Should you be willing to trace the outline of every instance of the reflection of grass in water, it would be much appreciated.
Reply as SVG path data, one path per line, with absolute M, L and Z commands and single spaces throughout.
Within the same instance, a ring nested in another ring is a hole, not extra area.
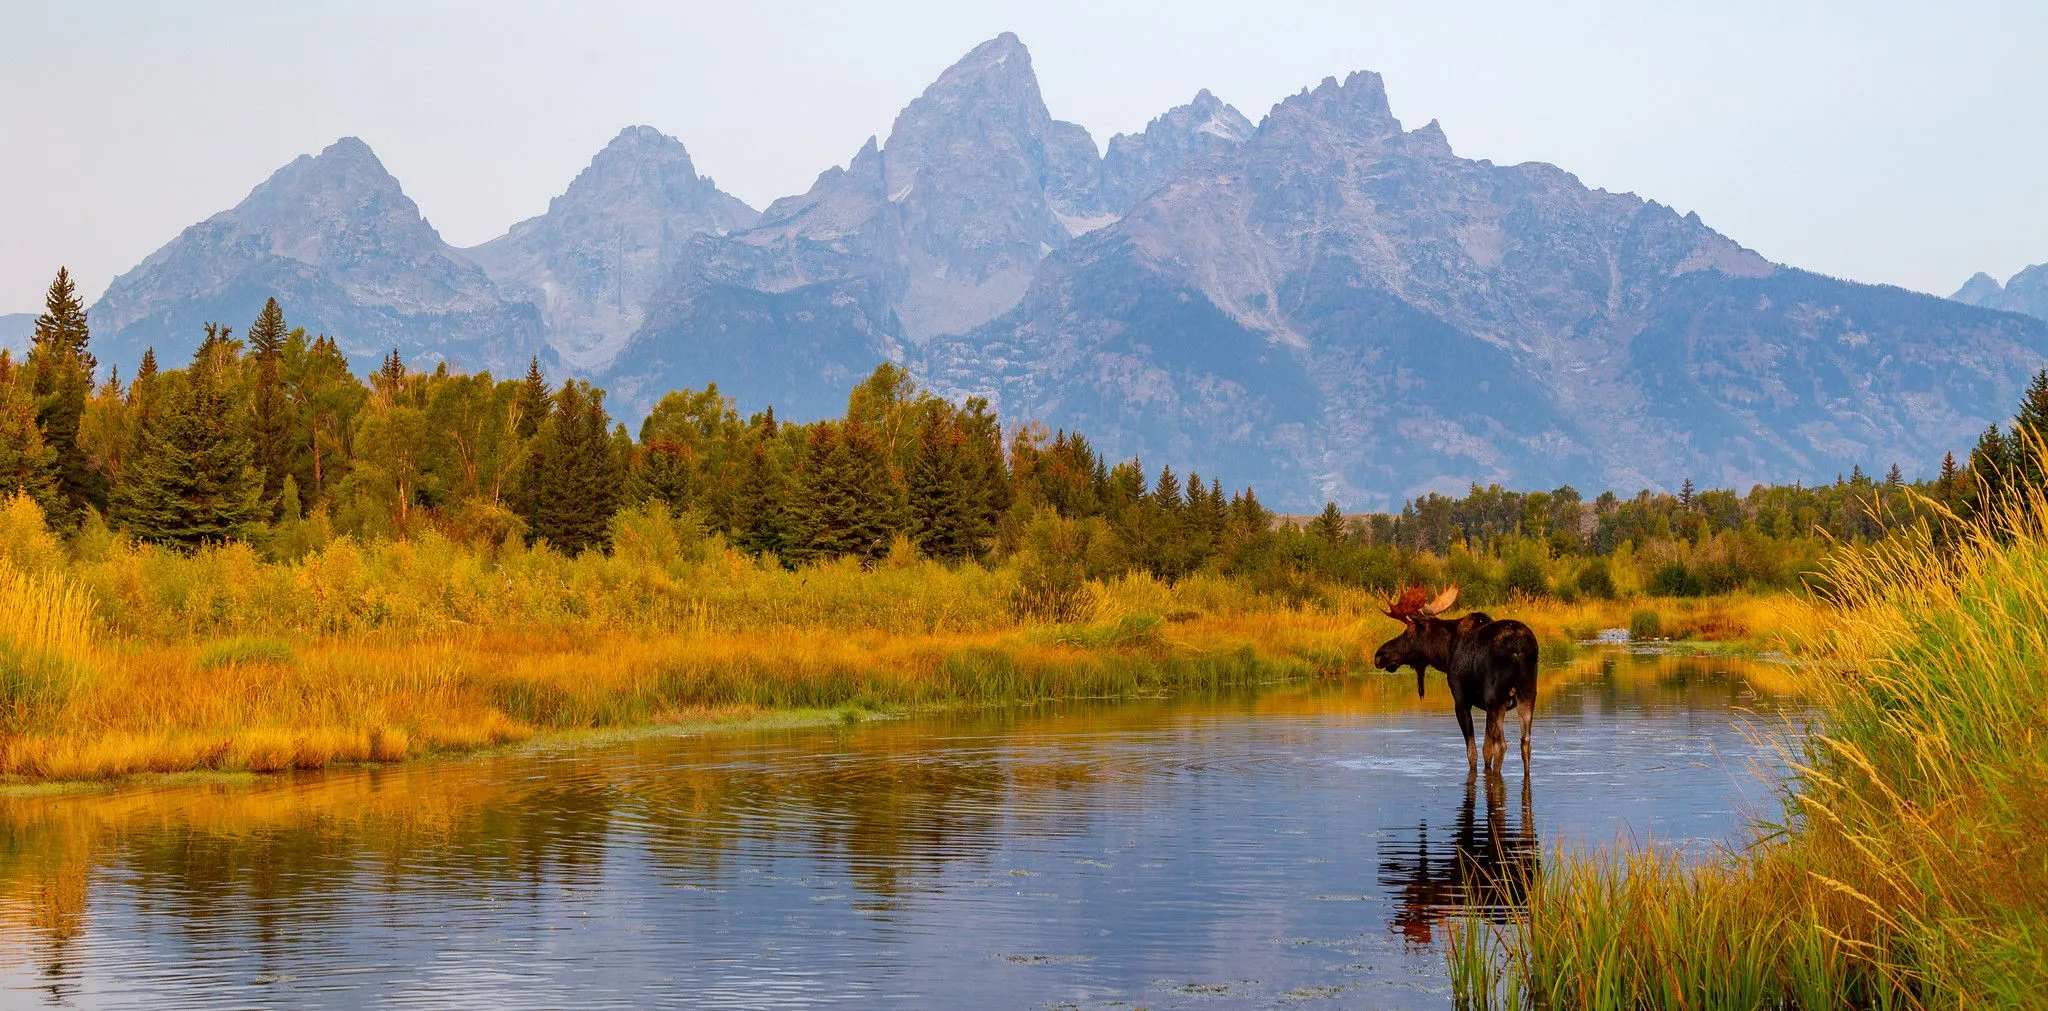
M 1839 593 L 1839 607 L 1817 612 L 1806 646 L 1819 662 L 1808 686 L 1820 703 L 1824 724 L 1800 745 L 1782 824 L 1742 853 L 1703 864 L 1645 850 L 1554 859 L 1523 920 L 1497 936 L 1473 923 L 1448 952 L 1452 971 L 1465 996 L 1485 1004 L 1502 978 L 1550 1007 L 1837 1007 L 2038 1006 L 2048 962 L 2048 780 L 2048 498 L 2037 493 L 2006 508 L 1994 528 L 1938 548 L 1921 539 L 1838 555 L 1824 573 Z

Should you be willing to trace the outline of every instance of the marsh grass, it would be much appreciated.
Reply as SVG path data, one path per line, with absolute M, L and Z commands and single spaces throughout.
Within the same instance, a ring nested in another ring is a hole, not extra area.
M 425 529 L 409 540 L 366 543 L 340 537 L 289 561 L 268 561 L 242 543 L 176 553 L 89 528 L 67 546 L 51 535 L 33 503 L 19 497 L 0 503 L 0 687 L 7 695 L 0 735 L 0 776 L 30 781 L 111 779 L 138 773 L 278 771 L 477 749 L 554 733 L 613 730 L 689 721 L 709 710 L 882 709 L 1136 696 L 1368 673 L 1372 649 L 1395 631 L 1376 592 L 1329 586 L 1309 605 L 1267 595 L 1246 581 L 1203 572 L 1169 584 L 1140 573 L 1081 583 L 1056 622 L 1018 609 L 1016 570 L 940 564 L 899 549 L 869 569 L 848 560 L 792 570 L 735 551 L 683 520 L 649 514 L 625 531 L 618 551 L 570 557 L 516 545 L 483 552 Z M 1553 660 L 1565 658 L 1578 629 L 1599 627 L 1620 603 L 1522 600 L 1494 610 L 1529 616 Z M 1687 614 L 1724 614 L 1742 604 L 1736 600 L 1686 602 Z
M 1938 546 L 1925 536 L 1835 553 L 1824 566 L 1833 599 L 1812 606 L 1799 647 L 1814 660 L 1808 686 L 1823 714 L 1815 731 L 1787 751 L 1793 771 L 1780 818 L 1740 852 L 1711 858 L 1653 850 L 1560 854 L 1547 861 L 1524 916 L 1503 928 L 1470 923 L 1446 955 L 1462 1000 L 1474 1006 L 1749 1008 L 2041 1006 L 2048 962 L 2048 743 L 2048 499 L 2037 492 L 2005 506 L 1965 538 Z
M 15 568 L 11 562 L 0 561 L 0 728 L 16 732 L 40 712 L 63 706 L 80 684 L 90 678 L 93 620 L 90 600 L 75 583 L 60 576 L 33 575 Z

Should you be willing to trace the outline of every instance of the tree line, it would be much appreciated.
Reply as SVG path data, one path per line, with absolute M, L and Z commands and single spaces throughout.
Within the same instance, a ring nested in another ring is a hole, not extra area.
M 1427 494 L 1390 513 L 1348 517 L 1333 503 L 1306 522 L 1276 521 L 1251 488 L 1226 489 L 1218 478 L 1104 458 L 1083 435 L 1026 424 L 1006 430 L 985 399 L 951 402 L 921 389 L 903 369 L 885 363 L 852 390 L 844 417 L 790 424 L 768 408 L 745 417 L 716 387 L 667 393 L 632 435 L 606 413 L 604 390 L 574 378 L 552 385 L 534 360 L 521 378 L 411 368 L 394 350 L 370 376 L 357 377 L 333 339 L 290 326 L 273 298 L 242 333 L 209 323 L 189 363 L 166 369 L 146 350 L 135 376 L 98 378 L 86 312 L 66 271 L 58 271 L 22 362 L 0 351 L 0 491 L 31 495 L 62 530 L 97 521 L 149 542 L 181 547 L 240 540 L 292 557 L 335 535 L 400 538 L 427 527 L 489 548 L 517 538 L 572 554 L 608 550 L 617 513 L 655 502 L 742 550 L 792 566 L 845 557 L 873 564 L 901 543 L 942 562 L 1015 560 L 1059 598 L 1082 580 L 1140 568 L 1168 581 L 1205 571 L 1248 577 L 1292 593 L 1310 578 L 1384 587 L 1435 574 L 1428 557 L 1490 567 L 1464 578 L 1522 592 L 1598 592 L 1613 581 L 1571 561 L 1686 547 L 1700 572 L 1664 573 L 1664 591 L 1703 592 L 1783 581 L 1802 554 L 1783 545 L 1875 539 L 1904 524 L 1969 516 L 1998 493 L 2042 480 L 2039 458 L 2023 448 L 2048 433 L 2048 371 L 2036 377 L 2009 432 L 1993 425 L 1962 465 L 1947 457 L 1937 479 L 1906 483 L 1895 465 L 1883 479 L 1856 470 L 1828 485 L 1756 485 L 1745 495 L 1722 489 L 1585 498 L 1570 486 L 1528 493 L 1475 485 L 1464 498 Z

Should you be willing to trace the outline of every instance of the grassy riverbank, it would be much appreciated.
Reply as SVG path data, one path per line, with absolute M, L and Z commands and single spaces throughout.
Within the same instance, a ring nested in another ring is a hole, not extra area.
M 471 750 L 544 735 L 694 722 L 708 714 L 815 708 L 879 709 L 1145 694 L 1366 673 L 1372 648 L 1394 631 L 1375 593 L 1326 585 L 1311 603 L 1290 603 L 1223 576 L 1195 575 L 1170 585 L 1139 573 L 1082 584 L 1063 622 L 1018 607 L 1020 575 L 1012 568 L 938 564 L 901 550 L 868 570 L 848 559 L 790 571 L 650 520 L 628 531 L 611 554 L 564 555 L 514 545 L 489 554 L 432 534 L 364 545 L 340 538 L 294 562 L 268 561 L 243 544 L 177 553 L 90 529 L 61 543 L 24 498 L 0 507 L 0 776 L 14 782 L 93 780 L 198 770 L 268 772 Z M 1783 598 L 1726 597 L 1669 601 L 1529 601 L 1492 609 L 1530 620 L 1554 655 L 1602 629 L 1653 619 L 1662 633 L 1731 641 L 1767 636 L 1788 611 Z
M 1660 1008 L 2041 1006 L 2048 959 L 2048 780 L 2048 500 L 2037 493 L 1958 544 L 1899 543 L 1835 556 L 1827 566 L 1840 606 L 1815 611 L 1805 646 L 1820 661 L 1812 687 L 1824 714 L 1818 732 L 1799 748 L 1782 818 L 1742 853 L 1702 864 L 1645 851 L 1558 855 L 1531 889 L 1527 915 L 1503 929 L 1468 923 L 1450 951 L 1453 976 L 1473 1005 Z

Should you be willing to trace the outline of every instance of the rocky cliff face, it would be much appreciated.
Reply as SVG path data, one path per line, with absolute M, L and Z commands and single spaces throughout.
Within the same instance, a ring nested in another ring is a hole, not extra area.
M 1980 271 L 1950 297 L 1954 300 L 1985 308 L 2025 314 L 2048 321 L 2048 263 L 2026 267 L 2003 284 Z
M 515 224 L 506 235 L 465 251 L 509 297 L 534 306 L 545 325 L 548 342 L 571 368 L 593 370 L 607 365 L 644 319 L 648 303 L 677 264 L 690 237 L 704 233 L 719 235 L 753 225 L 759 213 L 698 174 L 683 143 L 648 126 L 623 129 L 549 206 L 545 214 Z
M 505 301 L 482 269 L 446 245 L 363 141 L 346 137 L 315 156 L 302 156 L 259 185 L 237 206 L 189 228 L 115 281 L 91 310 L 95 350 L 101 361 L 131 369 L 145 346 L 154 345 L 166 366 L 183 360 L 198 343 L 203 322 L 219 321 L 240 329 L 256 316 L 269 296 L 280 299 L 292 324 L 333 335 L 353 359 L 367 366 L 393 347 L 416 365 L 446 360 L 465 368 L 514 369 L 543 349 L 539 314 L 529 307 Z
M 1923 464 L 1966 440 L 2006 406 L 2048 349 L 2045 330 L 1892 289 L 1854 285 L 1775 266 L 1688 216 L 1634 196 L 1591 189 L 1549 164 L 1502 166 L 1456 157 L 1436 123 L 1406 131 L 1391 113 L 1377 75 L 1356 74 L 1282 101 L 1250 137 L 1154 191 L 1119 221 L 1052 255 L 1017 309 L 965 336 L 930 347 L 923 365 L 936 386 L 993 396 L 1006 413 L 1085 429 L 1107 449 L 1255 482 L 1284 506 L 1306 508 L 1324 499 L 1384 507 L 1421 492 L 1461 490 L 1469 481 L 1609 487 L 1821 478 L 1854 465 Z
M 685 251 L 676 282 L 605 376 L 626 403 L 643 409 L 665 389 L 719 381 L 725 391 L 756 402 L 772 399 L 795 417 L 837 413 L 852 382 L 881 360 L 908 361 L 935 338 L 966 333 L 1016 306 L 1045 256 L 1082 234 L 1114 221 L 1139 196 L 1175 175 L 1182 163 L 1251 132 L 1243 117 L 1205 92 L 1190 106 L 1171 111 L 1136 138 L 1117 137 L 1105 159 L 1084 127 L 1054 120 L 1044 105 L 1026 47 L 1007 33 L 974 48 L 899 114 L 885 143 L 870 142 L 843 168 L 828 169 L 805 195 L 775 201 L 752 229 L 724 236 L 701 236 Z

